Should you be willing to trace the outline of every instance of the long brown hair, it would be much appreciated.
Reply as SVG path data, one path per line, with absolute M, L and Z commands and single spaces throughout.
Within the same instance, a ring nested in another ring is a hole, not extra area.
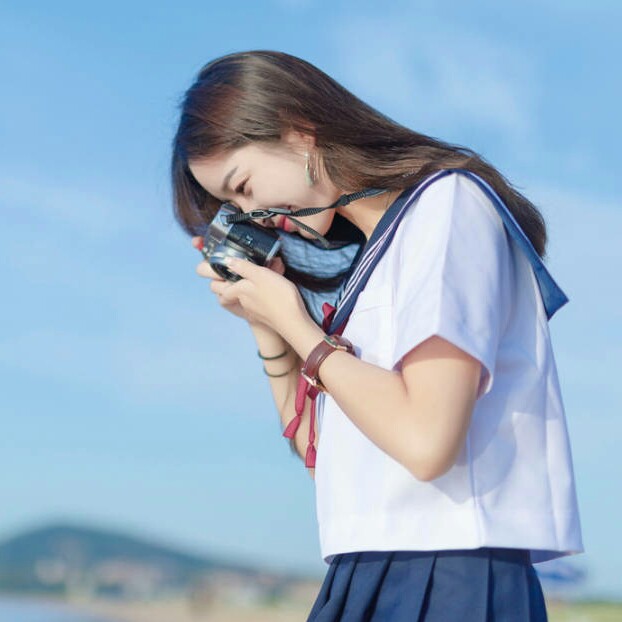
M 468 148 L 447 143 L 402 126 L 363 102 L 326 74 L 306 61 L 284 53 L 272 51 L 249 51 L 220 57 L 204 66 L 183 98 L 179 125 L 174 139 L 171 167 L 175 216 L 183 228 L 192 235 L 198 235 L 212 219 L 221 204 L 196 182 L 188 167 L 189 160 L 209 157 L 256 141 L 278 143 L 285 131 L 290 129 L 314 134 L 316 146 L 328 176 L 337 187 L 353 192 L 370 187 L 397 190 L 416 185 L 429 175 L 440 170 L 457 168 L 468 169 L 488 182 L 503 200 L 540 256 L 545 258 L 547 237 L 544 219 L 535 206 L 512 186 L 504 176 L 482 157 Z M 331 279 L 317 278 L 288 266 L 285 276 L 298 284 L 317 291 L 333 288 L 347 270 Z M 361 232 L 334 216 L 342 237 L 361 243 L 365 240 Z

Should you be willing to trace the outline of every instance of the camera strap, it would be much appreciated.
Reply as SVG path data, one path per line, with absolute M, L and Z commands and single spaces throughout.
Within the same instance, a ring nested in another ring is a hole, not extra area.
M 297 218 L 313 215 L 329 209 L 334 209 L 345 206 L 354 201 L 364 198 L 374 196 L 387 192 L 388 189 L 369 188 L 355 193 L 341 195 L 337 201 L 330 205 L 325 207 L 311 207 L 293 211 L 287 208 L 278 208 L 258 209 L 245 213 L 231 214 L 226 217 L 226 224 L 233 224 L 250 220 L 267 218 L 277 215 L 283 215 L 316 238 L 321 245 L 327 250 L 331 245 L 329 241 L 316 231 Z

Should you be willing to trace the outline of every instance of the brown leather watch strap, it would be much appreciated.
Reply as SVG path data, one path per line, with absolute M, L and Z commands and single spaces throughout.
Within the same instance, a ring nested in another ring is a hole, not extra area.
M 326 388 L 322 384 L 318 376 L 319 368 L 322 362 L 332 353 L 337 350 L 345 351 L 354 354 L 354 347 L 350 341 L 338 334 L 329 335 L 325 335 L 323 339 L 311 352 L 307 358 L 303 367 L 302 366 L 301 374 L 306 381 L 320 391 L 326 392 Z

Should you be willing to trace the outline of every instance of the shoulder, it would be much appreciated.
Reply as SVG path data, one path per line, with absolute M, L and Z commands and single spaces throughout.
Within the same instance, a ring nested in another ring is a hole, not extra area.
M 406 282 L 418 291 L 426 286 L 442 292 L 467 286 L 473 288 L 473 280 L 493 280 L 506 273 L 511 263 L 512 250 L 509 237 L 497 208 L 488 194 L 470 177 L 461 173 L 451 173 L 434 180 L 407 209 L 398 228 L 391 257 L 391 268 L 399 273 L 395 276 L 403 289 Z
M 502 218 L 491 198 L 478 183 L 463 173 L 453 172 L 442 176 L 432 182 L 406 210 L 398 227 L 395 243 L 395 250 L 401 257 L 401 261 L 408 261 L 411 266 L 421 261 L 421 255 L 436 257 L 450 255 L 459 262 L 459 257 L 471 257 L 481 254 L 487 247 L 496 254 L 508 255 L 509 251 L 509 243 Z
M 421 194 L 408 211 L 404 218 L 432 223 L 440 221 L 446 222 L 457 219 L 468 221 L 488 220 L 494 226 L 502 230 L 503 222 L 489 194 L 484 190 L 485 182 L 481 185 L 468 175 L 462 172 L 452 172 L 433 181 Z

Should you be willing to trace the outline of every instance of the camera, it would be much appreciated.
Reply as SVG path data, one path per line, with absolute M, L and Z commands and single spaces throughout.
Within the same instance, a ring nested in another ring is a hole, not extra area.
M 238 215 L 243 212 L 231 204 L 225 203 L 220 208 L 211 222 L 204 237 L 204 246 L 201 250 L 202 254 L 216 273 L 226 280 L 233 282 L 240 280 L 240 276 L 228 269 L 224 262 L 227 257 L 247 259 L 256 264 L 262 266 L 266 265 L 276 254 L 282 245 L 278 233 L 249 221 L 231 223 L 229 217 Z

